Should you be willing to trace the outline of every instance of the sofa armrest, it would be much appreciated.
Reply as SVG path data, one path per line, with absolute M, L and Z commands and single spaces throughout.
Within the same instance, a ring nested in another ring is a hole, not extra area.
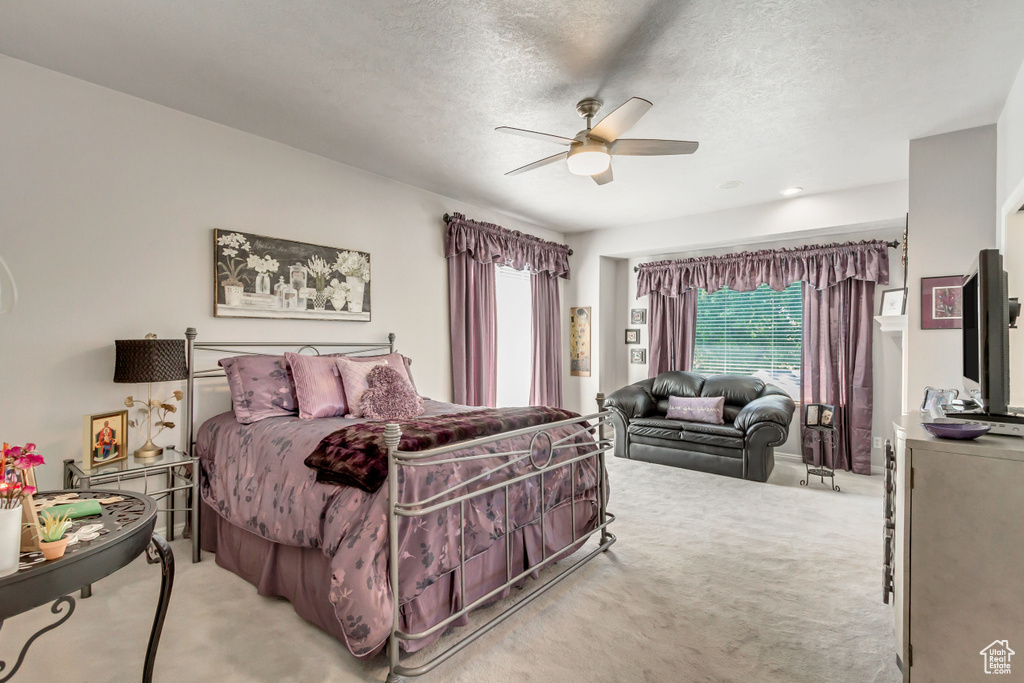
M 759 423 L 770 422 L 781 426 L 784 434 L 787 434 L 795 411 L 795 404 L 792 398 L 787 395 L 773 393 L 756 398 L 741 409 L 734 420 L 735 427 L 745 432 L 749 431 Z
M 627 421 L 637 418 L 645 417 L 655 414 L 657 409 L 655 400 L 644 387 L 634 384 L 620 388 L 606 397 L 604 405 L 606 409 L 613 408 Z

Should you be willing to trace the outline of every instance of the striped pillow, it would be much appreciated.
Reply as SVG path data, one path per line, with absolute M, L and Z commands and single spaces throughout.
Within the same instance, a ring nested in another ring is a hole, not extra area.
M 356 361 L 342 356 L 332 359 L 336 364 L 343 386 L 349 415 L 356 417 L 362 417 L 361 401 L 363 394 L 368 388 L 368 374 L 376 367 L 389 365 L 386 360 L 365 361 L 367 360 Z
M 346 401 L 335 357 L 313 356 L 285 352 L 285 358 L 291 370 L 301 419 L 311 419 L 325 417 L 344 416 L 347 411 Z

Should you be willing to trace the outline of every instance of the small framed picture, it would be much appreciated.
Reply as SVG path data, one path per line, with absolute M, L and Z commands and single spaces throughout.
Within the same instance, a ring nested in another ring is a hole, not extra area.
M 922 278 L 921 283 L 922 308 L 921 323 L 921 329 L 961 329 L 963 310 L 962 292 L 963 276 L 958 276 Z
M 879 315 L 883 316 L 892 315 L 904 315 L 906 311 L 906 298 L 907 290 L 903 288 L 901 289 L 892 289 L 883 291 L 880 308 Z
M 818 404 L 808 404 L 805 409 L 805 426 L 818 426 L 820 417 L 819 406 Z
M 646 364 L 646 348 L 637 348 L 635 349 L 630 349 L 630 364 Z
M 640 308 L 638 309 L 631 309 L 630 314 L 630 323 L 634 325 L 647 325 L 647 309 Z
M 924 396 L 921 407 L 921 412 L 929 412 L 934 408 L 943 408 L 951 405 L 954 400 L 958 398 L 960 392 L 956 389 L 939 389 L 929 386 L 925 387 Z
M 804 426 L 809 427 L 834 428 L 835 410 L 834 405 L 826 404 L 808 404 L 805 409 L 805 415 Z
M 625 331 L 625 344 L 640 344 L 640 330 L 637 328 L 627 328 Z
M 83 420 L 84 439 L 82 464 L 84 469 L 92 469 L 126 459 L 128 455 L 127 435 L 128 431 L 128 410 L 119 411 L 85 416 Z
M 39 551 L 38 538 L 38 516 L 35 510 L 33 496 L 25 492 L 22 496 L 22 525 L 20 547 L 20 552 Z M 31 487 L 31 491 L 37 488 L 34 467 L 22 470 L 14 468 L 13 459 L 9 459 L 2 474 L 4 482 L 16 482 L 25 487 Z

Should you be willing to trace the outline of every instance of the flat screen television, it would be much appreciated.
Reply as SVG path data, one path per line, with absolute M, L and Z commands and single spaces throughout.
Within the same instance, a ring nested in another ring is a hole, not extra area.
M 1019 310 L 1017 303 L 1009 298 L 1006 273 L 1003 269 L 1003 258 L 997 249 L 987 249 L 980 252 L 978 258 L 965 277 L 962 292 L 963 375 L 965 388 L 980 401 L 985 412 L 994 415 L 1006 415 L 1009 403 L 1009 329 Z

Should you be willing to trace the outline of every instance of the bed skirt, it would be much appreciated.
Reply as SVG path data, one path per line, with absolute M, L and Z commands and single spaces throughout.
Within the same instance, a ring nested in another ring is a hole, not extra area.
M 216 564 L 253 584 L 261 596 L 286 598 L 299 616 L 319 627 L 347 646 L 347 639 L 330 598 L 331 574 L 330 559 L 319 549 L 278 544 L 236 526 L 222 517 L 203 500 L 201 504 L 201 549 L 214 553 Z M 409 632 L 423 631 L 460 608 L 505 582 L 506 568 L 503 543 L 495 543 L 482 553 L 467 560 L 467 595 L 464 600 L 460 593 L 459 572 L 457 568 L 441 577 L 417 596 L 401 605 L 402 630 Z M 571 512 L 567 502 L 547 510 L 546 537 L 549 553 L 557 552 L 561 560 L 582 547 L 583 541 L 570 546 Z M 539 526 L 534 524 L 513 531 L 513 574 L 518 573 L 541 561 L 541 536 Z M 597 521 L 596 502 L 587 498 L 576 498 L 577 536 L 593 529 Z M 434 642 L 444 634 L 440 632 L 426 638 L 402 642 L 402 651 L 415 652 Z M 506 589 L 490 600 L 490 604 L 508 596 L 511 590 Z M 360 657 L 370 657 L 384 650 L 385 643 Z M 452 627 L 468 624 L 468 619 L 464 617 L 452 623 Z

